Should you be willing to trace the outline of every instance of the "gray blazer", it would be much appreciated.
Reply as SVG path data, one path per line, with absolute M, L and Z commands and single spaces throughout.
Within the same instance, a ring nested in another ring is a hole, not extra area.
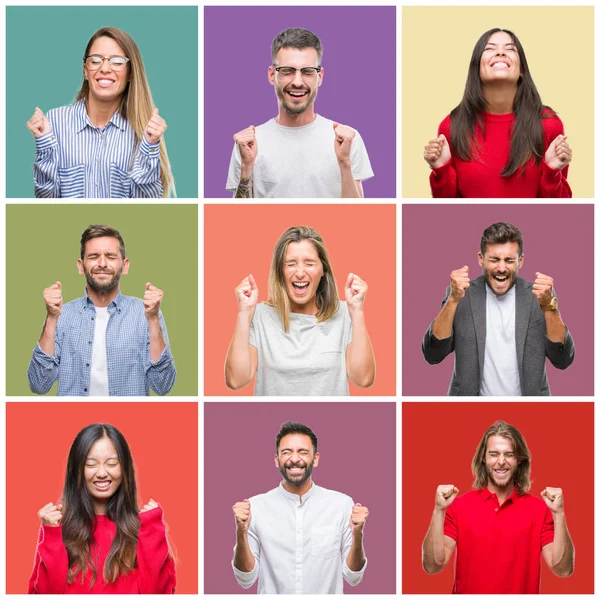
M 485 351 L 486 329 L 486 298 L 485 279 L 483 275 L 471 282 L 458 306 L 454 320 L 452 337 L 438 340 L 432 333 L 432 323 L 423 338 L 422 349 L 426 361 L 431 364 L 437 364 L 453 351 L 455 355 L 454 370 L 448 393 L 452 396 L 473 396 L 479 394 Z M 575 349 L 573 340 L 568 330 L 563 343 L 550 341 L 546 336 L 545 316 L 532 292 L 532 283 L 517 277 L 516 284 L 516 312 L 515 319 L 517 356 L 522 396 L 549 396 L 550 392 L 545 365 L 546 355 L 555 368 L 565 369 L 573 362 Z M 451 287 L 448 287 L 442 305 L 446 302 L 451 292 Z

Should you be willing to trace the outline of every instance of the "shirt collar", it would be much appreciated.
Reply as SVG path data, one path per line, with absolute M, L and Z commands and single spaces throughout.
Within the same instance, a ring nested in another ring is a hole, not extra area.
M 484 501 L 486 501 L 493 497 L 497 499 L 497 494 L 492 493 L 489 489 L 485 488 L 479 491 L 480 495 Z M 505 503 L 510 500 L 513 504 L 518 501 L 520 497 L 518 493 L 518 489 L 515 485 L 512 494 L 506 499 Z
M 297 494 L 289 492 L 283 487 L 283 481 L 279 484 L 279 488 L 284 497 L 297 503 L 300 503 L 300 496 Z M 302 503 L 303 503 L 312 496 L 316 492 L 317 487 L 313 480 L 311 488 L 302 496 Z
M 122 304 L 124 297 L 121 292 L 119 287 L 117 295 L 111 302 L 108 306 L 109 308 L 113 306 L 119 307 Z M 86 287 L 84 290 L 84 295 L 83 299 L 84 307 L 89 306 L 87 305 L 95 306 L 92 300 L 89 296 Z
M 86 126 L 96 129 L 89 118 L 84 101 L 78 101 L 75 105 L 75 128 L 77 133 L 81 132 Z M 116 111 L 109 120 L 107 124 L 111 124 L 124 131 L 127 127 L 127 120 L 121 116 L 120 112 Z

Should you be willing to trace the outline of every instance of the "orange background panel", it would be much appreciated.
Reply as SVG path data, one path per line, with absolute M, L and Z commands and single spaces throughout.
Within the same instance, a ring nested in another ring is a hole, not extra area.
M 25 593 L 32 570 L 40 522 L 36 514 L 45 503 L 58 501 L 61 496 L 68 454 L 72 442 L 78 432 L 88 424 L 99 422 L 110 423 L 119 429 L 128 441 L 135 465 L 140 507 L 152 498 L 161 504 L 172 544 L 177 555 L 177 593 L 197 594 L 198 536 L 198 462 L 197 403 L 138 403 L 116 402 L 88 403 L 68 402 L 20 403 L 8 402 L 6 409 L 6 462 L 7 468 L 6 491 L 6 593 Z
M 233 289 L 251 272 L 255 278 L 259 289 L 259 302 L 268 300 L 268 278 L 274 247 L 281 234 L 289 227 L 296 225 L 308 225 L 318 230 L 325 242 L 337 284 L 340 299 L 344 299 L 344 284 L 350 272 L 358 274 L 369 286 L 365 307 L 367 325 L 375 355 L 377 372 L 375 384 L 369 389 L 360 389 L 350 384 L 350 395 L 396 395 L 395 365 L 396 297 L 396 247 L 395 234 L 396 214 L 394 205 L 362 205 L 206 205 L 204 216 L 205 250 L 204 333 L 205 337 L 204 364 L 205 396 L 253 395 L 253 384 L 237 392 L 228 391 L 224 381 L 224 362 L 235 324 L 238 304 Z
M 527 442 L 532 458 L 532 485 L 530 493 L 538 497 L 547 486 L 563 488 L 567 525 L 575 547 L 575 572 L 568 578 L 559 578 L 551 572 L 542 558 L 541 592 L 545 594 L 594 594 L 594 402 L 476 402 L 415 403 L 404 402 L 402 408 L 402 594 L 450 594 L 453 586 L 455 554 L 441 574 L 427 575 L 421 567 L 421 546 L 429 526 L 434 507 L 437 485 L 454 484 L 462 495 L 472 489 L 471 460 L 486 430 L 497 420 L 501 419 L 517 427 Z

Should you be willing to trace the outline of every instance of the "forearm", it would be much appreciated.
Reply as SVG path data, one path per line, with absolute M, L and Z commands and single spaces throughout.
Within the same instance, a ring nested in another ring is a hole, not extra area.
M 139 514 L 140 528 L 138 532 L 138 540 L 136 548 L 136 555 L 138 566 L 138 581 L 141 593 L 148 594 L 155 593 L 159 594 L 174 593 L 176 582 L 175 568 L 173 559 L 170 554 L 165 525 L 163 519 L 163 511 L 161 507 L 157 507 L 151 510 Z
M 552 548 L 552 571 L 557 575 L 561 577 L 568 577 L 574 572 L 574 548 L 567 527 L 565 513 L 553 515 L 555 528 L 554 533 L 554 540 Z
M 445 511 L 435 508 L 432 517 L 430 525 L 422 546 L 422 564 L 425 571 L 429 574 L 435 574 L 441 572 L 446 565 L 446 561 L 444 543 L 444 529 Z
M 350 161 L 345 162 L 339 162 L 340 173 L 341 177 L 341 198 L 361 198 L 362 196 L 361 190 L 354 179 Z
M 236 530 L 236 545 L 233 564 L 237 570 L 248 573 L 254 569 L 255 565 L 255 559 L 251 551 L 248 541 L 247 531 Z
M 349 348 L 348 356 L 347 373 L 350 381 L 359 387 L 364 388 L 369 387 L 374 383 L 375 375 L 375 360 L 371 344 L 366 325 L 364 311 L 355 313 L 351 313 L 352 327 L 352 341 Z
M 120 197 L 145 198 L 156 198 L 163 197 L 164 191 L 160 175 L 160 142 L 155 144 L 151 144 L 143 137 L 136 155 L 133 166 L 129 172 L 129 180 L 126 187 L 123 184 L 123 189 L 114 188 Z
M 458 197 L 457 182 L 456 172 L 451 162 L 450 162 L 436 169 L 433 169 L 430 175 L 430 186 L 433 198 L 454 198 Z
M 163 334 L 158 315 L 146 319 L 148 320 L 150 343 L 150 360 L 154 362 L 158 361 L 163 351 L 166 347 L 166 343 Z
M 229 349 L 227 354 L 225 366 L 225 375 L 227 387 L 234 390 L 241 389 L 250 383 L 252 379 L 252 365 L 249 340 L 250 328 L 252 320 L 253 312 L 250 314 L 238 313 L 235 329 Z
M 43 351 L 50 356 L 54 356 L 55 350 L 55 337 L 58 320 L 58 316 L 53 316 L 47 315 L 41 335 L 38 342 Z
M 246 165 L 242 164 L 241 168 L 240 179 L 238 186 L 234 194 L 234 198 L 254 198 L 253 187 L 253 165 Z
M 458 301 L 454 300 L 452 296 L 450 296 L 444 305 L 442 309 L 434 321 L 432 327 L 432 334 L 438 339 L 445 339 L 451 337 L 453 332 L 453 325 L 454 319 L 458 305 Z
M 346 559 L 346 564 L 350 570 L 356 572 L 362 569 L 366 561 L 363 542 L 363 531 L 353 533 L 351 547 Z
M 67 583 L 68 562 L 67 553 L 62 540 L 62 527 L 41 526 L 39 534 L 34 567 L 29 583 L 28 594 L 65 594 Z
M 55 198 L 60 197 L 60 182 L 58 174 L 58 143 L 55 138 L 54 134 L 51 132 L 36 139 L 36 160 L 33 164 L 34 184 L 34 188 L 35 196 L 39 198 Z
M 559 311 L 545 311 L 544 313 L 546 328 L 546 335 L 550 341 L 555 342 L 564 343 L 566 333 L 567 329 L 562 320 Z

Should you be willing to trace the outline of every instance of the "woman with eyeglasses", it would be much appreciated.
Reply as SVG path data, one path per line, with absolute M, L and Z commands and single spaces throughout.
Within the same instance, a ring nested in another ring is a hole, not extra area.
M 543 104 L 530 73 L 523 47 L 512 31 L 495 28 L 484 33 L 475 45 L 470 62 L 463 99 L 440 124 L 437 137 L 425 145 L 424 158 L 431 168 L 430 184 L 433 197 L 541 197 L 562 198 L 571 197 L 572 193 L 567 180 L 568 166 L 572 158 L 572 151 L 566 139 L 562 122 L 554 111 Z
M 112 27 L 103 27 L 94 33 L 87 45 L 83 61 L 83 81 L 74 104 L 51 110 L 45 115 L 38 107 L 26 125 L 33 135 L 36 143 L 36 159 L 33 165 L 35 197 L 116 198 L 150 198 L 175 196 L 174 184 L 163 134 L 168 127 L 154 106 L 139 48 L 131 36 L 122 30 Z
M 375 378 L 375 360 L 365 321 L 364 306 L 368 286 L 357 274 L 349 274 L 345 284 L 345 301 L 340 302 L 326 247 L 318 231 L 307 226 L 294 226 L 281 235 L 274 250 L 269 279 L 269 302 L 258 303 L 258 288 L 253 275 L 248 275 L 235 290 L 238 306 L 236 325 L 225 363 L 226 386 L 233 390 L 242 389 L 256 378 L 254 395 L 305 396 L 349 395 L 348 380 L 361 388 L 371 387 Z
M 62 499 L 56 504 L 49 502 L 38 513 L 41 523 L 33 571 L 29 583 L 29 594 L 159 594 L 174 593 L 176 581 L 174 560 L 168 543 L 162 508 L 153 499 L 140 510 L 138 506 L 136 480 L 132 456 L 126 439 L 113 425 L 96 423 L 87 426 L 78 433 L 69 451 Z

